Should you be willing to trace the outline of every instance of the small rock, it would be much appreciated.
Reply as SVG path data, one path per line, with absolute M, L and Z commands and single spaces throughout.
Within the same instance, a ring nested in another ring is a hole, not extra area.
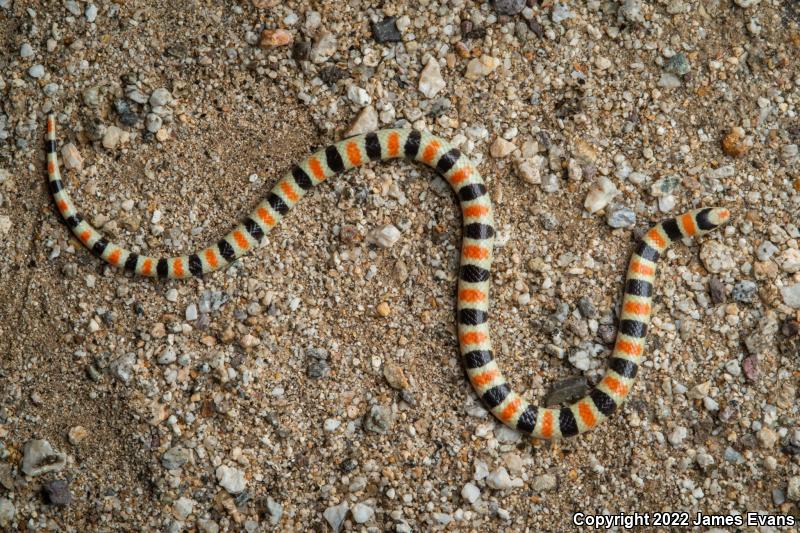
M 757 434 L 758 439 L 762 447 L 766 449 L 772 449 L 778 441 L 780 437 L 776 432 L 771 429 L 767 427 L 762 427 Z
M 572 18 L 575 16 L 569 9 L 569 8 L 566 4 L 556 3 L 553 7 L 551 14 L 551 19 L 554 24 L 559 24 L 565 20 Z
M 115 126 L 109 126 L 106 130 L 102 138 L 102 142 L 103 146 L 107 149 L 115 149 L 119 144 L 121 140 L 123 131 L 119 128 Z
M 375 244 L 383 248 L 389 248 L 399 241 L 401 236 L 401 232 L 395 225 L 389 224 L 376 229 L 370 232 L 367 237 L 367 242 Z
M 744 8 L 748 8 L 756 5 L 760 3 L 760 0 L 734 0 L 734 3 L 738 6 Z
M 241 493 L 246 487 L 246 481 L 244 476 L 244 472 L 234 467 L 229 467 L 225 465 L 222 465 L 217 468 L 215 473 L 219 485 L 223 487 L 228 493 L 235 495 Z
M 740 127 L 733 127 L 725 137 L 723 138 L 721 143 L 723 151 L 728 155 L 732 157 L 741 157 L 747 154 L 753 144 L 752 138 L 746 136 L 744 129 Z
M 67 506 L 71 503 L 72 495 L 69 489 L 68 481 L 59 479 L 47 482 L 43 487 L 43 491 L 47 504 L 58 506 Z
M 68 438 L 71 444 L 75 446 L 79 445 L 88 435 L 88 431 L 82 426 L 74 426 L 69 430 L 68 434 Z
M 783 271 L 789 273 L 795 273 L 800 271 L 800 250 L 792 248 L 790 248 L 783 251 L 777 260 Z
M 258 45 L 261 48 L 272 48 L 286 46 L 293 42 L 293 36 L 289 31 L 282 29 L 269 30 L 265 29 L 261 34 Z
M 76 146 L 72 143 L 67 143 L 62 148 L 61 153 L 64 164 L 67 169 L 75 170 L 78 172 L 82 171 L 84 161 Z
M 279 503 L 274 500 L 271 496 L 267 496 L 266 505 L 270 518 L 269 517 L 270 522 L 273 526 L 279 523 L 283 513 L 283 506 Z
M 675 447 L 680 447 L 685 439 L 688 435 L 688 429 L 682 426 L 676 426 L 673 430 L 668 437 L 669 442 Z
M 606 219 L 608 225 L 613 228 L 631 228 L 635 226 L 636 222 L 636 215 L 634 211 L 626 207 L 615 207 L 610 209 L 609 210 Z
M 737 464 L 741 464 L 745 463 L 745 458 L 736 450 L 729 446 L 724 450 L 723 455 L 723 459 L 731 463 Z
M 20 50 L 20 54 L 21 58 L 25 59 L 33 56 L 34 55 L 34 51 L 30 44 L 26 42 L 22 44 Z
M 329 58 L 333 56 L 337 49 L 338 44 L 335 35 L 328 31 L 324 30 L 319 32 L 317 38 L 311 48 L 309 55 L 310 60 L 317 64 L 325 63 Z
M 795 501 L 800 501 L 800 476 L 794 476 L 789 479 L 787 485 L 787 496 L 790 500 Z
M 94 23 L 97 17 L 98 9 L 96 5 L 92 4 L 88 4 L 84 11 L 84 15 L 88 23 Z
M 170 364 L 176 361 L 177 357 L 175 352 L 172 348 L 167 348 L 160 355 L 157 360 L 159 364 L 164 365 Z
M 758 360 L 756 355 L 752 355 L 745 358 L 742 362 L 742 369 L 744 373 L 747 380 L 751 382 L 757 381 L 759 373 L 758 370 Z
M 66 454 L 56 452 L 47 440 L 39 440 L 32 440 L 25 443 L 23 450 L 22 472 L 28 476 L 33 477 L 50 472 L 57 472 L 63 469 L 66 465 Z
M 421 72 L 418 87 L 420 92 L 428 98 L 432 98 L 442 90 L 446 85 L 446 84 L 441 75 L 440 67 L 435 58 L 431 57 Z
M 664 69 L 668 72 L 679 76 L 683 76 L 689 72 L 691 67 L 687 58 L 683 53 L 678 53 L 669 58 Z
M 374 39 L 379 43 L 396 42 L 402 41 L 402 37 L 396 23 L 397 17 L 386 17 L 381 22 L 372 22 L 371 27 Z
M 334 532 L 338 532 L 340 529 L 346 517 L 349 510 L 347 502 L 343 502 L 338 505 L 329 507 L 324 511 L 323 515 L 325 519 L 330 525 Z
M 347 89 L 347 96 L 350 101 L 359 107 L 363 107 L 371 103 L 371 98 L 368 92 L 364 89 L 354 84 L 350 84 Z
M 759 261 L 766 261 L 772 258 L 773 255 L 778 252 L 778 248 L 774 244 L 768 240 L 764 240 L 758 247 L 756 251 L 756 255 Z
M 8 215 L 0 215 L 0 234 L 5 235 L 11 230 L 12 226 L 12 221 Z
M 169 90 L 165 88 L 159 88 L 154 90 L 149 99 L 149 103 L 153 108 L 165 106 L 171 102 L 173 98 Z
M 378 120 L 378 115 L 375 109 L 372 105 L 368 105 L 362 108 L 356 117 L 355 121 L 351 124 L 350 128 L 346 131 L 345 136 L 348 137 L 370 132 L 378 129 L 379 125 Z
M 189 516 L 192 512 L 194 507 L 195 501 L 189 498 L 185 497 L 180 497 L 173 505 L 173 516 L 178 520 L 185 521 Z
M 14 519 L 16 511 L 15 507 L 12 501 L 6 498 L 0 498 L 0 527 L 6 528 L 7 526 L 10 531 L 10 527 Z
M 380 434 L 385 434 L 391 429 L 393 422 L 393 416 L 390 408 L 380 405 L 373 405 L 370 410 L 365 416 L 363 422 L 365 430 Z
M 628 21 L 634 23 L 639 22 L 643 22 L 644 18 L 641 13 L 641 0 L 625 0 L 619 10 L 619 14 Z
M 189 461 L 189 452 L 181 446 L 174 446 L 168 450 L 162 455 L 161 462 L 163 467 L 168 470 L 175 470 L 181 467 Z
M 712 302 L 715 304 L 725 303 L 726 299 L 726 295 L 725 288 L 724 284 L 716 277 L 712 277 L 709 282 L 709 290 Z
M 374 509 L 371 507 L 363 503 L 357 503 L 352 507 L 351 512 L 353 519 L 356 523 L 362 524 L 367 522 L 373 518 L 374 514 Z
M 757 293 L 757 286 L 754 282 L 747 280 L 736 283 L 733 288 L 732 295 L 733 299 L 738 302 L 747 303 L 753 302 Z
M 486 478 L 486 482 L 489 487 L 498 490 L 505 490 L 513 488 L 513 487 L 522 485 L 522 480 L 518 479 L 512 480 L 505 467 L 500 467 L 489 474 Z
M 467 502 L 471 504 L 478 500 L 481 494 L 480 490 L 477 486 L 472 483 L 466 483 L 462 489 L 461 495 Z
M 726 272 L 732 270 L 736 264 L 731 250 L 726 246 L 716 241 L 711 240 L 706 242 L 701 246 L 700 258 L 708 272 L 717 273 Z
M 780 291 L 784 302 L 786 305 L 794 309 L 800 309 L 800 283 L 795 283 L 795 284 L 787 286 L 782 287 Z
M 493 1 L 495 11 L 500 15 L 509 16 L 513 16 L 519 14 L 526 6 L 526 0 L 495 0 Z
M 384 366 L 383 372 L 385 378 L 391 387 L 397 390 L 403 390 L 409 388 L 409 383 L 401 366 L 392 362 L 387 362 Z
M 593 214 L 607 206 L 608 204 L 619 192 L 613 182 L 609 179 L 605 177 L 601 177 L 590 190 L 585 200 L 584 205 L 585 209 Z
M 158 132 L 161 128 L 163 122 L 162 118 L 158 115 L 154 113 L 147 113 L 145 120 L 145 125 L 148 132 L 154 133 Z
M 500 60 L 488 55 L 483 55 L 479 58 L 474 58 L 468 63 L 464 78 L 471 80 L 476 80 L 485 77 L 494 71 L 500 64 Z
M 197 320 L 198 316 L 198 310 L 196 304 L 192 303 L 193 304 L 188 305 L 185 312 L 185 319 L 188 321 L 193 321 Z
M 567 402 L 571 402 L 579 399 L 586 395 L 588 391 L 588 384 L 585 376 L 576 376 L 555 383 L 543 401 L 546 406 L 555 406 Z
M 507 156 L 513 152 L 517 148 L 514 144 L 498 136 L 495 140 L 491 146 L 490 150 L 490 154 L 495 158 L 503 158 Z
M 39 64 L 29 67 L 28 73 L 32 78 L 37 79 L 42 79 L 45 75 L 45 70 L 43 65 Z
M 555 476 L 550 474 L 542 474 L 544 475 L 537 476 L 533 479 L 532 486 L 533 491 L 538 492 L 547 492 L 551 491 L 555 489 L 557 485 L 557 480 Z

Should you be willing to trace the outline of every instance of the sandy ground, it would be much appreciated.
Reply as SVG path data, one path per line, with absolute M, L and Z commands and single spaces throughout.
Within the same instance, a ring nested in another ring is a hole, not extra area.
M 0 1 L 0 481 L 0 526 L 3 530 L 156 531 L 567 531 L 574 515 L 649 513 L 651 531 L 658 511 L 717 514 L 721 531 L 790 531 L 785 527 L 746 525 L 748 511 L 781 525 L 800 516 L 800 427 L 798 420 L 800 285 L 800 162 L 799 8 L 792 2 L 622 2 L 534 2 L 520 13 L 501 15 L 513 2 L 430 1 L 374 5 L 366 2 L 96 2 L 45 2 Z M 458 360 L 453 314 L 460 220 L 455 202 L 429 170 L 404 162 L 368 166 L 319 186 L 265 240 L 262 247 L 223 272 L 181 282 L 132 278 L 103 264 L 74 241 L 54 208 L 46 186 L 42 145 L 44 117 L 52 108 L 58 115 L 60 144 L 73 143 L 82 158 L 81 168 L 61 170 L 81 211 L 120 243 L 153 254 L 185 254 L 220 238 L 296 160 L 342 136 L 361 113 L 382 126 L 422 127 L 454 141 L 478 163 L 492 194 L 501 237 L 493 270 L 492 328 L 497 356 L 513 385 L 541 399 L 561 380 L 582 376 L 594 384 L 603 368 L 624 271 L 635 237 L 651 223 L 701 205 L 727 205 L 735 215 L 728 228 L 668 254 L 658 281 L 655 316 L 641 377 L 623 410 L 592 433 L 561 443 L 530 442 L 495 422 L 479 405 Z M 26 448 L 41 438 L 55 450 L 42 474 L 22 472 Z M 377 43 L 369 23 L 395 15 L 402 42 Z M 439 61 L 444 88 L 428 98 L 419 75 L 429 61 Z M 403 234 L 389 249 L 369 244 L 369 233 L 391 223 Z M 616 189 L 598 210 L 583 203 L 606 177 Z M 610 228 L 606 217 L 624 206 L 636 214 L 636 227 Z M 263 30 L 286 29 L 292 44 L 258 45 Z M 156 107 L 150 97 L 157 88 L 167 88 L 170 101 Z M 118 109 L 123 103 L 135 117 L 128 124 Z M 587 296 L 594 313 L 577 306 Z

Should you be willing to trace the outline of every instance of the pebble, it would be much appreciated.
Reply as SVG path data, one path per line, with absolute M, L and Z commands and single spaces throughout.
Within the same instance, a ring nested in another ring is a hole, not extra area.
M 174 446 L 166 451 L 161 458 L 161 462 L 163 467 L 168 470 L 175 470 L 180 468 L 189 461 L 189 452 L 181 446 Z
M 192 512 L 194 507 L 195 501 L 186 497 L 182 497 L 177 499 L 173 505 L 173 516 L 177 519 L 183 521 L 187 519 Z
M 153 91 L 149 99 L 150 105 L 154 108 L 158 107 L 162 107 L 172 102 L 172 96 L 169 90 L 162 87 L 163 88 L 158 88 Z
M 511 154 L 516 148 L 514 144 L 498 136 L 492 144 L 490 148 L 490 154 L 495 158 L 503 158 Z
M 164 365 L 170 364 L 176 361 L 177 357 L 175 352 L 172 348 L 167 348 L 160 355 L 157 360 L 159 364 Z
M 268 513 L 270 517 L 270 522 L 273 526 L 279 523 L 283 513 L 283 507 L 280 503 L 276 501 L 270 496 L 268 496 L 266 501 L 266 505 Z
M 161 127 L 163 122 L 161 117 L 154 113 L 147 113 L 145 121 L 145 125 L 148 132 L 154 133 L 158 132 Z
M 783 251 L 777 260 L 783 271 L 789 273 L 795 273 L 800 271 L 800 250 L 792 248 L 790 248 Z
M 726 299 L 726 293 L 724 284 L 716 277 L 712 277 L 709 282 L 709 290 L 712 301 L 714 304 L 718 304 L 725 303 Z
M 593 186 L 588 193 L 584 202 L 584 208 L 592 214 L 597 212 L 606 207 L 609 203 L 619 192 L 614 183 L 609 179 L 605 177 L 601 177 Z
M 387 17 L 379 22 L 372 22 L 371 27 L 374 39 L 379 43 L 396 42 L 402 41 L 402 37 L 396 23 L 397 19 L 396 17 Z
M 68 439 L 71 444 L 75 446 L 79 445 L 88 435 L 88 432 L 85 427 L 79 425 L 71 428 L 68 433 Z
M 391 387 L 397 390 L 403 390 L 409 388 L 409 383 L 404 373 L 403 367 L 393 362 L 388 362 L 384 364 L 383 372 L 385 378 Z
M 86 7 L 84 13 L 86 20 L 90 23 L 94 23 L 97 17 L 98 9 L 96 5 L 90 3 Z
M 393 420 L 391 409 L 382 405 L 373 405 L 365 416 L 363 422 L 365 430 L 375 433 L 382 434 L 388 433 L 392 426 Z
M 793 501 L 800 502 L 800 476 L 794 476 L 789 479 L 787 485 L 787 497 Z
M 72 15 L 76 16 L 80 16 L 82 12 L 80 5 L 74 0 L 64 0 L 64 6 Z
M 559 24 L 565 20 L 572 18 L 575 16 L 569 9 L 569 8 L 566 4 L 556 3 L 553 7 L 551 14 L 551 19 L 554 24 Z
M 309 58 L 313 63 L 320 64 L 326 62 L 336 52 L 338 44 L 335 35 L 328 31 L 320 31 L 309 53 Z
M 43 491 L 46 500 L 50 505 L 61 506 L 68 506 L 72 500 L 72 495 L 70 491 L 68 482 L 62 479 L 58 479 L 47 482 L 43 487 Z
M 347 502 L 343 502 L 338 505 L 329 507 L 324 511 L 323 516 L 335 533 L 339 531 L 347 515 L 349 508 Z
M 744 129 L 740 127 L 733 127 L 723 138 L 721 143 L 724 153 L 732 157 L 742 157 L 748 153 L 753 144 L 752 139 L 746 136 Z
M 555 406 L 560 404 L 577 400 L 586 395 L 589 389 L 587 379 L 583 376 L 575 376 L 558 382 L 553 385 L 550 391 L 545 398 L 543 403 L 547 406 Z
M 359 524 L 365 523 L 372 519 L 375 513 L 373 508 L 363 503 L 356 503 L 350 510 L 354 521 Z
M 500 60 L 488 55 L 483 55 L 479 58 L 474 58 L 468 63 L 464 77 L 469 80 L 477 80 L 487 76 L 495 70 L 500 64 Z
M 84 160 L 77 148 L 73 143 L 67 143 L 62 147 L 61 152 L 63 162 L 66 168 L 72 170 L 79 172 L 83 169 Z
M 668 436 L 668 440 L 675 448 L 680 447 L 685 439 L 688 435 L 688 429 L 682 426 L 676 426 L 673 430 Z
M 770 259 L 774 254 L 778 252 L 778 248 L 774 244 L 768 240 L 764 240 L 757 248 L 756 255 L 759 261 L 766 261 Z
M 512 16 L 519 14 L 526 6 L 526 0 L 494 0 L 494 9 L 499 15 Z
M 555 489 L 557 485 L 557 480 L 555 476 L 551 474 L 543 474 L 534 478 L 531 487 L 533 491 L 538 492 L 547 492 L 551 491 Z
M 606 219 L 608 225 L 613 228 L 631 228 L 635 226 L 636 222 L 636 215 L 634 211 L 626 207 L 613 207 L 608 212 Z
M 461 495 L 468 503 L 472 504 L 480 498 L 481 492 L 479 488 L 475 484 L 471 483 L 466 483 L 462 489 Z
M 741 464 L 745 463 L 745 458 L 739 452 L 732 448 L 733 447 L 727 446 L 723 453 L 723 457 L 725 461 L 736 464 Z
M 166 300 L 170 302 L 177 302 L 178 298 L 178 292 L 176 288 L 171 288 L 167 290 L 165 296 Z M 152 216 L 151 221 L 153 223 L 158 223 L 161 218 L 161 210 L 155 210 Z
M 391 224 L 388 224 L 374 230 L 369 233 L 367 237 L 367 242 L 375 244 L 383 248 L 389 248 L 398 242 L 401 237 L 401 232 L 397 227 Z
M 760 0 L 734 0 L 734 3 L 738 6 L 744 8 L 748 8 L 756 5 L 760 3 Z
M 663 196 L 658 198 L 658 206 L 660 211 L 664 213 L 670 212 L 674 208 L 676 204 L 676 200 L 674 196 L 670 194 L 670 195 Z
M 669 58 L 664 69 L 668 72 L 679 76 L 683 76 L 689 72 L 691 68 L 687 57 L 682 53 L 678 53 Z
M 441 75 L 440 67 L 438 62 L 435 58 L 431 57 L 426 64 L 420 74 L 418 88 L 421 93 L 428 98 L 432 98 L 442 90 L 447 85 Z
M 735 301 L 745 303 L 751 303 L 755 298 L 758 288 L 755 282 L 747 280 L 736 283 L 733 288 L 732 297 Z
M 8 215 L 0 215 L 0 234 L 7 234 L 11 230 L 12 226 L 12 221 Z
M 47 440 L 38 439 L 26 442 L 23 449 L 23 460 L 21 469 L 24 474 L 28 476 L 33 477 L 50 472 L 57 472 L 63 469 L 66 465 L 66 454 L 55 451 Z
M 225 465 L 221 465 L 216 469 L 215 473 L 218 484 L 224 488 L 230 494 L 235 495 L 240 493 L 246 489 L 246 482 L 243 471 L 234 467 L 230 467 Z
M 0 527 L 6 527 L 10 528 L 15 516 L 16 510 L 14 505 L 12 501 L 6 498 L 0 498 Z
M 363 107 L 371 103 L 371 98 L 366 90 L 354 84 L 347 87 L 347 96 L 349 100 L 359 107 Z
M 185 319 L 188 321 L 193 321 L 197 320 L 198 316 L 198 310 L 196 304 L 192 303 L 193 304 L 188 305 L 185 312 Z
M 522 479 L 512 479 L 505 467 L 499 467 L 499 468 L 490 473 L 486 478 L 486 482 L 489 487 L 498 490 L 505 490 L 517 487 L 523 486 L 523 482 Z
M 372 105 L 367 105 L 360 110 L 354 121 L 344 135 L 348 137 L 362 134 L 377 130 L 379 128 L 378 115 L 375 109 Z
M 39 79 L 43 78 L 45 74 L 45 70 L 43 65 L 38 64 L 30 67 L 28 73 L 31 77 L 35 79 Z
M 794 309 L 800 309 L 800 283 L 795 283 L 795 284 L 782 287 L 780 290 L 782 298 L 785 304 L 790 307 Z
M 273 48 L 290 45 L 293 41 L 293 36 L 289 31 L 282 29 L 276 29 L 272 30 L 264 29 L 261 34 L 257 45 L 261 48 Z
M 115 149 L 120 143 L 122 139 L 123 132 L 120 128 L 113 126 L 108 127 L 103 135 L 102 142 L 103 146 L 107 149 Z
M 731 270 L 735 267 L 735 262 L 731 249 L 716 241 L 710 240 L 703 243 L 699 255 L 702 262 L 705 267 L 709 272 L 716 273 L 727 272 Z
M 24 59 L 31 57 L 34 55 L 34 51 L 30 44 L 26 42 L 21 45 L 20 50 L 20 56 Z

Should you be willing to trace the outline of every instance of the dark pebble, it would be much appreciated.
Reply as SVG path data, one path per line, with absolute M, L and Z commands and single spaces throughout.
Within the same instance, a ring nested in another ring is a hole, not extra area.
M 323 360 L 315 360 L 308 366 L 307 373 L 308 377 L 315 379 L 319 379 L 324 377 L 328 375 L 330 371 L 329 365 Z
M 372 23 L 372 30 L 375 40 L 380 43 L 393 42 L 401 42 L 402 37 L 396 25 L 396 17 L 387 17 L 380 22 Z
M 725 290 L 724 284 L 716 277 L 712 277 L 709 283 L 709 288 L 711 299 L 714 304 L 720 304 L 725 303 L 726 299 Z
M 347 458 L 339 465 L 340 471 L 344 473 L 348 473 L 356 469 L 358 465 L 358 461 L 352 458 Z
M 571 377 L 554 384 L 550 391 L 546 396 L 544 400 L 546 406 L 555 406 L 563 403 L 576 401 L 586 395 L 588 391 L 588 384 L 586 378 L 582 376 Z
M 130 104 L 127 100 L 120 98 L 114 101 L 114 107 L 116 112 L 119 117 L 121 123 L 128 126 L 133 126 L 137 124 L 139 120 L 138 115 L 132 111 Z
M 67 506 L 71 503 L 72 497 L 67 480 L 53 480 L 44 485 L 43 490 L 46 502 L 52 505 L 61 506 Z
M 460 26 L 461 34 L 465 36 L 472 31 L 472 30 L 474 26 L 471 20 L 465 19 L 466 20 L 462 20 Z
M 526 0 L 494 0 L 494 10 L 500 15 L 511 16 L 519 14 L 526 6 Z
M 340 80 L 348 77 L 347 71 L 333 65 L 329 65 L 320 69 L 319 74 L 321 80 L 325 83 L 329 85 L 333 85 Z
M 310 42 L 304 41 L 299 41 L 294 44 L 292 51 L 292 58 L 298 61 L 303 61 L 308 59 L 310 52 L 312 46 Z
M 584 318 L 594 318 L 596 315 L 596 309 L 591 301 L 588 297 L 585 296 L 580 298 L 577 305 L 579 310 L 581 314 Z
M 543 28 L 540 23 L 535 20 L 536 19 L 531 18 L 528 23 L 530 29 L 540 40 L 543 36 Z
M 476 27 L 478 28 L 474 28 L 464 35 L 465 39 L 481 39 L 485 37 L 487 32 L 485 28 L 481 27 Z
M 616 327 L 612 324 L 600 324 L 598 327 L 598 337 L 604 345 L 610 345 L 614 343 L 616 336 Z
M 781 331 L 785 336 L 790 338 L 798 336 L 800 332 L 800 323 L 796 320 L 788 318 L 784 321 L 782 325 Z
M 538 142 L 544 150 L 549 150 L 551 143 L 551 137 L 547 131 L 542 130 L 537 134 Z
M 781 452 L 786 455 L 793 456 L 800 454 L 800 446 L 795 445 L 791 443 L 787 443 L 781 447 Z

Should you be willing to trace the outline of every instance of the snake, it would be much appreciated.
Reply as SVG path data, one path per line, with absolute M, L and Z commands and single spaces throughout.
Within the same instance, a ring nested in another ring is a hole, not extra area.
M 547 440 L 575 436 L 595 427 L 618 410 L 632 389 L 642 360 L 652 310 L 656 263 L 673 241 L 704 235 L 728 221 L 730 214 L 727 209 L 718 207 L 696 209 L 654 225 L 639 239 L 628 264 L 615 341 L 604 375 L 585 396 L 565 407 L 537 407 L 510 388 L 495 359 L 489 329 L 489 298 L 494 239 L 496 234 L 490 194 L 475 164 L 457 148 L 443 139 L 428 132 L 411 129 L 386 129 L 353 136 L 325 147 L 292 166 L 248 216 L 231 231 L 215 243 L 193 254 L 167 258 L 158 258 L 142 255 L 111 242 L 81 216 L 66 189 L 59 170 L 56 146 L 55 114 L 49 113 L 46 124 L 46 158 L 49 187 L 57 208 L 67 225 L 82 244 L 109 264 L 140 276 L 177 279 L 199 276 L 224 268 L 255 248 L 309 190 L 335 175 L 366 163 L 402 158 L 430 166 L 450 184 L 460 204 L 463 225 L 458 276 L 456 315 L 459 347 L 467 377 L 481 401 L 500 422 L 530 437 Z

